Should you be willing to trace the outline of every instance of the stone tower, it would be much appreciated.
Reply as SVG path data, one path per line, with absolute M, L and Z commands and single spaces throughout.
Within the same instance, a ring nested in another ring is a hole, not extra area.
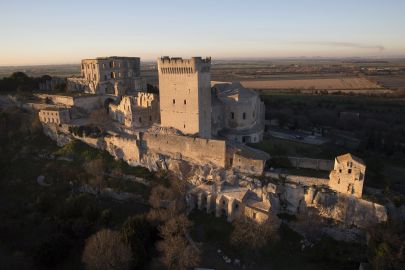
M 190 59 L 163 57 L 157 60 L 158 63 L 161 123 L 162 126 L 173 127 L 183 132 L 183 133 L 192 135 L 196 134 L 202 138 L 211 138 L 211 81 L 210 70 L 211 58 L 202 59 L 201 57 L 194 57 Z

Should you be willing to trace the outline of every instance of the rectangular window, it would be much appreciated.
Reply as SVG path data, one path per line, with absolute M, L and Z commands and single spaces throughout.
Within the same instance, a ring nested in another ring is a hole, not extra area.
M 175 104 L 175 99 L 172 100 L 173 104 Z
M 351 174 L 352 170 L 350 169 L 348 169 L 348 173 Z
M 186 100 L 184 100 L 184 105 L 186 105 Z
M 231 112 L 231 119 L 234 119 L 234 112 Z
M 243 116 L 244 121 L 246 118 L 246 113 L 244 111 Z

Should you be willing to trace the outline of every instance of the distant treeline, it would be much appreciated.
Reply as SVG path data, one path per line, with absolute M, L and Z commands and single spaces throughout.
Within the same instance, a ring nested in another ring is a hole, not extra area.
M 15 72 L 9 77 L 5 77 L 1 79 L 0 80 L 0 93 L 26 92 L 33 92 L 34 90 L 38 90 L 39 86 L 40 83 L 51 79 L 51 77 L 47 75 L 46 75 L 39 77 L 30 77 L 25 74 L 26 73 L 20 72 Z

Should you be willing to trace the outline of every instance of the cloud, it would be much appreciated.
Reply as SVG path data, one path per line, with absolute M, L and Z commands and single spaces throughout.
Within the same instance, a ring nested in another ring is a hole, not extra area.
M 381 45 L 374 45 L 357 43 L 349 42 L 334 42 L 326 41 L 324 42 L 296 42 L 299 44 L 316 45 L 332 47 L 340 47 L 349 48 L 368 49 L 373 49 L 381 51 L 385 51 L 385 47 Z

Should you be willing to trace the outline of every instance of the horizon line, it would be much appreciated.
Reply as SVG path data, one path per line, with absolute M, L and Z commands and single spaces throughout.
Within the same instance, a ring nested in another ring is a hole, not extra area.
M 405 55 L 399 55 L 397 56 L 296 56 L 276 57 L 278 56 L 270 57 L 228 57 L 212 58 L 212 62 L 221 61 L 251 61 L 286 60 L 395 60 L 400 60 L 405 59 Z M 52 66 L 75 65 L 80 65 L 80 59 L 79 62 L 52 63 L 30 64 L 6 65 L 0 65 L 1 68 L 12 67 L 23 67 L 46 66 Z M 128 57 L 138 57 L 142 59 L 140 61 L 145 63 L 157 61 L 155 60 L 157 59 L 147 58 L 145 60 L 138 56 L 125 56 Z M 105 57 L 110 57 L 109 55 Z

